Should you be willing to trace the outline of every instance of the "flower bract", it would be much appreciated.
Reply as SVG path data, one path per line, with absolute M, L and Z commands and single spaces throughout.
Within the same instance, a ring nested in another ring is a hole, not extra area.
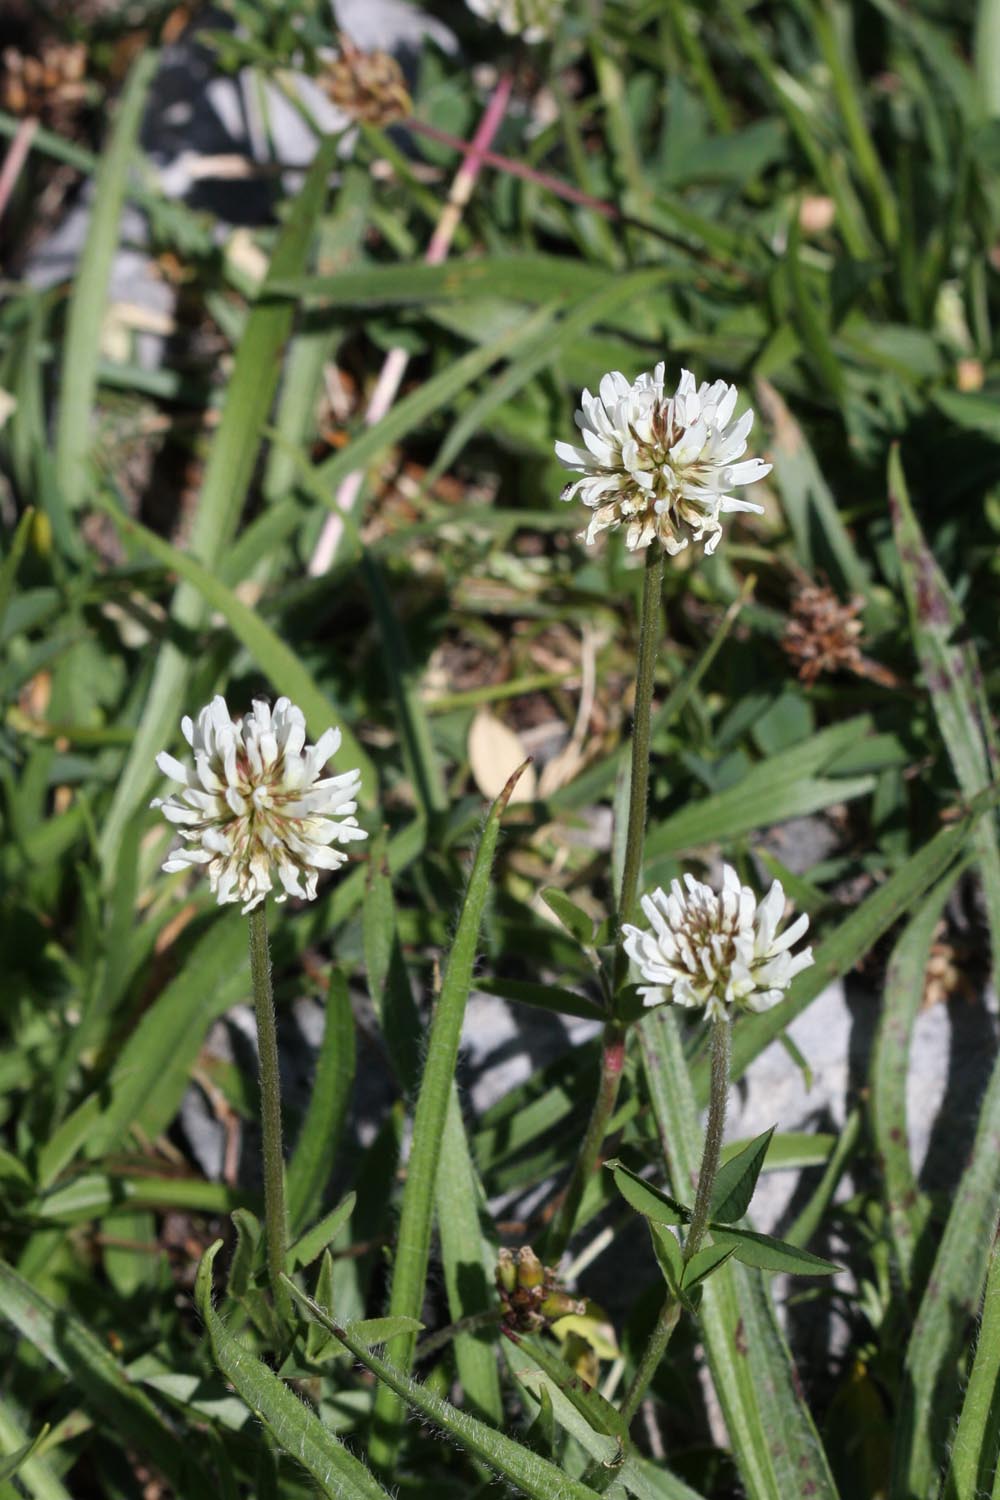
M 623 929 L 625 951 L 645 982 L 639 988 L 646 1006 L 668 1001 L 686 1007 L 703 1007 L 711 1019 L 730 1017 L 735 1010 L 764 1011 L 779 1002 L 794 976 L 814 963 L 811 947 L 793 955 L 791 949 L 808 928 L 808 918 L 804 913 L 781 932 L 785 901 L 782 885 L 776 880 L 765 898 L 758 903 L 752 889 L 741 884 L 734 869 L 724 865 L 722 892 L 718 893 L 689 874 L 672 882 L 669 893 L 660 888 L 641 898 L 642 909 L 650 925 L 646 930 L 627 923 Z
M 158 768 L 183 789 L 153 803 L 176 828 L 183 845 L 171 853 L 162 868 L 168 872 L 203 867 L 219 904 L 242 901 L 244 914 L 259 904 L 274 887 L 274 875 L 280 884 L 279 902 L 290 895 L 314 900 L 320 870 L 334 870 L 345 863 L 348 855 L 335 846 L 368 837 L 354 816 L 361 773 L 355 769 L 324 778 L 321 771 L 340 746 L 340 730 L 328 729 L 314 746 L 307 746 L 304 714 L 284 696 L 272 706 L 258 699 L 244 719 L 232 719 L 224 698 L 218 695 L 195 718 L 183 717 L 180 727 L 193 752 L 193 765 L 186 765 L 165 751 L 156 756 Z
M 763 507 L 734 496 L 731 491 L 766 477 L 772 466 L 758 458 L 743 458 L 754 417 L 750 409 L 734 420 L 738 389 L 722 381 L 696 386 L 693 374 L 683 369 L 676 390 L 668 395 L 664 386 L 665 366 L 662 362 L 631 384 L 617 370 L 602 377 L 597 396 L 584 389 L 576 416 L 584 447 L 557 441 L 555 451 L 562 464 L 583 476 L 567 485 L 561 497 L 567 501 L 578 495 L 593 512 L 585 537 L 588 545 L 604 530 L 624 527 L 627 548 L 637 551 L 657 541 L 673 556 L 693 542 L 703 542 L 707 553 L 712 554 L 723 534 L 719 515 L 740 511 L 763 512 Z

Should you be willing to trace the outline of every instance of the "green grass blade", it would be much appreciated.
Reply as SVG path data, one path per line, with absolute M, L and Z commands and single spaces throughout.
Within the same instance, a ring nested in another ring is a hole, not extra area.
M 22 515 L 15 530 L 9 550 L 0 567 L 0 627 L 2 627 L 16 579 L 21 560 L 25 552 L 35 516 L 35 511 L 29 507 Z
M 128 175 L 132 167 L 145 98 L 159 59 L 155 50 L 145 50 L 137 57 L 126 82 L 109 142 L 98 168 L 87 236 L 79 262 L 68 312 L 61 367 L 60 394 L 55 443 L 55 475 L 64 500 L 71 508 L 81 505 L 88 496 L 90 469 L 91 424 L 101 346 L 101 332 Z
M 532 1500 L 591 1500 L 595 1492 L 571 1478 L 553 1464 L 435 1394 L 400 1368 L 375 1355 L 334 1320 L 323 1308 L 306 1296 L 286 1278 L 288 1286 L 310 1317 L 343 1342 L 358 1361 L 372 1372 L 400 1403 L 406 1404 L 428 1421 L 445 1432 L 461 1447 L 485 1461 L 496 1472 Z
M 484 1196 L 471 1160 L 457 1090 L 454 1086 L 450 1092 L 435 1190 L 435 1206 L 442 1264 L 450 1316 L 454 1322 L 497 1305 L 492 1276 L 495 1263 L 496 1248 L 485 1242 L 478 1213 Z M 504 1415 L 495 1347 L 496 1329 L 460 1334 L 454 1341 L 456 1364 L 466 1403 L 498 1427 L 503 1425 Z
M 981 670 L 973 643 L 952 644 L 951 636 L 964 625 L 963 615 L 927 544 L 911 506 L 898 448 L 893 448 L 889 464 L 889 504 L 909 612 L 915 650 L 945 744 L 963 794 L 969 799 L 999 775 L 981 719 Z M 1000 961 L 1000 852 L 995 814 L 988 814 L 979 821 L 972 835 L 980 865 L 991 932 L 994 966 Z
M 288 1166 L 286 1187 L 289 1228 L 293 1238 L 300 1233 L 320 1209 L 323 1192 L 330 1178 L 353 1087 L 356 1057 L 354 1019 L 346 980 L 341 970 L 335 969 L 331 975 L 327 998 L 324 1032 L 307 1111 Z
M 234 533 L 254 471 L 259 443 L 279 378 L 281 353 L 291 330 L 293 307 L 268 296 L 275 278 L 298 274 L 305 266 L 316 222 L 324 206 L 327 180 L 336 155 L 336 141 L 324 140 L 320 145 L 298 197 L 278 239 L 260 297 L 250 312 L 237 353 L 221 421 L 211 449 L 189 543 L 189 554 L 210 571 L 215 568 Z M 191 662 L 180 647 L 166 641 L 160 649 L 143 715 L 100 834 L 100 855 L 105 871 L 111 871 L 125 824 L 148 794 L 156 778 L 155 755 L 174 738 L 178 713 L 199 708 L 185 701 Z M 171 621 L 184 632 L 197 628 L 206 614 L 205 596 L 190 582 L 180 584 L 171 607 Z
M 922 1496 L 936 1493 L 937 1476 L 947 1451 L 951 1425 L 961 1399 L 960 1362 L 970 1326 L 978 1315 L 982 1290 L 996 1231 L 1000 1193 L 1000 1059 L 996 1060 L 981 1108 L 972 1155 L 954 1190 L 951 1209 L 907 1347 L 900 1402 L 894 1418 L 893 1494 Z
M 427 817 L 442 813 L 448 808 L 448 798 L 438 757 L 435 750 L 417 676 L 414 672 L 398 617 L 379 564 L 371 552 L 366 550 L 363 555 L 362 565 L 378 628 L 384 666 L 392 688 L 403 751 L 419 802 Z
M 977 8 L 973 50 L 975 70 L 985 112 L 992 120 L 1000 116 L 1000 3 L 996 0 L 979 0 Z
M 245 922 L 234 913 L 231 920 L 217 919 L 189 953 L 184 967 L 146 1012 L 118 1055 L 107 1084 L 108 1100 L 87 1141 L 87 1154 L 94 1157 L 120 1146 L 132 1126 L 140 1119 L 153 1137 L 168 1126 L 179 1103 L 192 1066 L 210 1022 L 250 993 Z
M 37 1456 L 35 1451 L 47 1435 L 47 1427 L 38 1432 L 33 1439 L 29 1438 L 8 1405 L 0 1400 L 0 1450 L 5 1456 L 0 1461 L 0 1482 L 5 1483 L 16 1474 L 21 1485 L 33 1500 L 73 1500 L 68 1491 L 64 1487 L 45 1458 Z
M 1000 1461 L 1000 1245 L 995 1243 L 992 1252 L 974 1361 L 969 1377 L 959 1422 L 951 1443 L 951 1462 L 943 1493 L 943 1500 L 975 1500 L 995 1490 Z
M 80 1391 L 85 1408 L 107 1421 L 120 1437 L 163 1473 L 177 1493 L 195 1500 L 213 1500 L 216 1490 L 190 1440 L 179 1445 L 176 1436 L 149 1398 L 132 1384 L 123 1368 L 94 1333 L 63 1307 L 54 1306 L 5 1262 L 0 1260 L 0 1316 L 40 1353 L 41 1357 Z
M 447 366 L 400 401 L 375 425 L 357 434 L 348 445 L 317 466 L 303 466 L 299 472 L 299 483 L 303 489 L 327 508 L 335 509 L 337 485 L 350 474 L 371 464 L 389 447 L 426 422 L 502 358 L 514 359 L 551 317 L 550 309 L 544 306 L 515 323 L 496 339 L 473 349 Z
M 340 764 L 359 768 L 362 773 L 362 797 L 370 799 L 374 793 L 375 773 L 370 760 L 344 719 L 317 683 L 300 656 L 279 637 L 254 609 L 247 605 L 205 565 L 107 504 L 105 508 L 124 537 L 135 539 L 142 547 L 180 576 L 202 598 L 203 602 L 223 615 L 237 640 L 247 649 L 278 694 L 286 694 L 303 710 L 310 733 L 317 738 L 331 725 L 341 729 Z M 170 725 L 162 744 L 172 743 L 177 737 L 177 722 Z
M 387 1492 L 364 1466 L 278 1376 L 237 1341 L 211 1305 L 212 1265 L 222 1242 L 217 1240 L 206 1252 L 199 1267 L 195 1297 L 209 1334 L 216 1365 L 281 1447 L 318 1483 L 322 1494 L 332 1500 L 387 1500 Z
M 837 1493 L 813 1420 L 797 1388 L 797 1376 L 777 1321 L 768 1288 L 761 1275 L 729 1262 L 704 1283 L 699 1318 L 714 1386 L 723 1410 L 738 1470 L 751 1500 L 788 1500 L 788 1496 L 805 1494 L 835 1500 Z M 680 1199 L 689 1196 L 698 1171 L 702 1144 L 698 1108 L 686 1065 L 678 1020 L 669 1007 L 659 1007 L 638 1026 L 647 1087 L 675 1193 Z
M 505 298 L 529 304 L 558 303 L 607 289 L 608 270 L 577 259 L 552 255 L 512 254 L 449 261 L 445 264 L 376 265 L 343 271 L 331 276 L 300 275 L 274 279 L 272 286 L 276 293 L 301 298 L 312 304 L 356 310 L 364 306 L 414 305 L 461 300 Z M 682 280 L 685 272 L 674 270 L 675 279 Z
M 523 767 L 514 773 L 490 811 L 477 850 L 429 1034 L 426 1060 L 415 1110 L 412 1143 L 403 1198 L 389 1308 L 390 1316 L 420 1317 L 429 1258 L 434 1199 L 444 1132 L 463 1022 L 502 815 Z M 383 1386 L 375 1402 L 376 1426 L 371 1445 L 372 1460 L 382 1469 L 392 1469 L 400 1436 L 401 1404 L 391 1387 Z M 416 1338 L 395 1340 L 395 1359 L 402 1370 L 410 1369 Z
M 943 829 L 859 906 L 815 949 L 813 966 L 794 979 L 786 1000 L 765 1015 L 743 1018 L 733 1037 L 732 1077 L 737 1080 L 753 1060 L 833 981 L 849 971 L 893 923 L 906 914 L 961 853 L 980 808 L 974 804 L 975 809 L 953 825 Z M 708 1065 L 700 1063 L 694 1071 L 697 1098 L 703 1101 L 708 1097 Z
M 872 1051 L 870 1109 L 874 1141 L 883 1169 L 890 1230 L 904 1291 L 911 1286 L 914 1253 L 921 1224 L 918 1187 L 911 1164 L 907 1126 L 906 1089 L 912 1028 L 922 1004 L 927 963 L 937 924 L 960 871 L 957 866 L 930 892 L 899 937 L 889 961 L 878 1028 Z
M 805 434 L 775 387 L 762 378 L 755 381 L 755 392 L 762 417 L 770 429 L 770 447 L 774 461 L 773 477 L 803 565 L 810 573 L 818 568 L 827 571 L 842 593 L 866 593 L 869 584 L 868 572 L 855 547 L 841 517 L 833 494 Z
M 646 841 L 646 863 L 659 856 L 717 841 L 730 840 L 755 829 L 871 792 L 875 785 L 873 777 L 824 777 L 817 775 L 870 731 L 868 717 L 859 717 L 818 733 L 806 741 L 755 765 L 736 785 L 685 807 L 649 831 Z
M 642 270 L 620 278 L 585 297 L 562 317 L 555 328 L 543 327 L 532 342 L 521 349 L 519 357 L 470 404 L 450 431 L 425 480 L 428 487 L 450 465 L 472 435 L 484 426 L 493 412 L 511 398 L 539 372 L 549 367 L 574 340 L 600 322 L 620 306 L 642 301 L 669 276 L 663 268 Z

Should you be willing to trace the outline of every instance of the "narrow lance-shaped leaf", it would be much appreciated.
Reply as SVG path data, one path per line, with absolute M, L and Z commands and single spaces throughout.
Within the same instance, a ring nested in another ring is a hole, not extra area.
M 511 1483 L 532 1500 L 592 1500 L 594 1491 L 573 1479 L 556 1466 L 507 1436 L 452 1405 L 393 1364 L 374 1354 L 324 1310 L 286 1278 L 287 1286 L 310 1316 L 346 1345 L 357 1360 L 374 1374 L 382 1385 L 426 1420 L 439 1427 L 460 1446 L 483 1460 L 498 1474 Z
M 389 1308 L 390 1316 L 420 1316 L 429 1258 L 435 1188 L 450 1093 L 452 1088 L 460 1038 L 502 814 L 524 766 L 515 772 L 492 807 L 481 836 L 431 1026 L 424 1070 L 414 1116 L 413 1138 L 404 1191 Z M 376 1399 L 377 1428 L 371 1444 L 371 1457 L 378 1466 L 390 1470 L 394 1462 L 402 1413 L 398 1396 L 388 1387 L 381 1388 Z M 409 1370 L 416 1341 L 412 1338 L 395 1340 L 394 1355 L 399 1368 Z
M 318 1484 L 322 1494 L 332 1500 L 387 1500 L 387 1492 L 358 1459 L 346 1450 L 338 1439 L 283 1381 L 235 1339 L 211 1305 L 212 1267 L 222 1242 L 217 1240 L 206 1252 L 200 1264 L 196 1284 L 196 1301 L 209 1333 L 213 1354 L 219 1369 L 284 1450 L 292 1456 Z

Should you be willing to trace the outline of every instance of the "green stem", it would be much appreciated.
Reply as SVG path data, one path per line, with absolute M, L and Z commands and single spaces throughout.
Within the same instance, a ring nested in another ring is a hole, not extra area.
M 291 1311 L 288 1294 L 280 1278 L 285 1269 L 286 1234 L 279 1064 L 265 906 L 263 902 L 249 913 L 250 964 L 258 1033 L 265 1212 L 265 1237 L 269 1280 L 277 1312 L 282 1319 Z
M 605 1028 L 602 1040 L 601 1068 L 599 1086 L 591 1116 L 568 1182 L 549 1230 L 545 1244 L 545 1257 L 554 1263 L 561 1255 L 571 1237 L 584 1191 L 592 1175 L 618 1099 L 625 1053 L 625 1031 L 610 1021 Z
M 721 1155 L 729 1085 L 731 1050 L 731 1025 L 729 1019 L 713 1020 L 711 1038 L 711 1085 L 706 1135 L 693 1212 L 683 1251 L 683 1260 L 685 1267 L 699 1250 L 708 1225 L 712 1193 Z M 681 1304 L 671 1291 L 667 1293 L 657 1323 L 645 1349 L 621 1408 L 621 1414 L 627 1422 L 631 1422 L 662 1359 L 680 1316 Z
M 628 963 L 620 942 L 621 924 L 629 918 L 635 905 L 641 868 L 646 816 L 654 670 L 661 630 L 660 604 L 662 588 L 663 550 L 656 542 L 647 549 L 642 598 L 636 679 L 626 846 L 619 904 L 619 940 L 615 966 L 616 988 L 624 982 Z M 546 1239 L 545 1252 L 550 1261 L 559 1258 L 569 1241 L 583 1194 L 594 1170 L 619 1095 L 625 1051 L 625 1030 L 612 1019 L 605 1027 L 602 1042 L 600 1082 L 592 1113 L 566 1188 Z
M 654 670 L 661 632 L 660 612 L 663 568 L 663 550 L 655 543 L 647 549 L 642 597 L 631 753 L 629 804 L 623 872 L 618 906 L 619 928 L 633 917 L 642 865 L 647 803 Z M 619 958 L 624 962 L 624 954 L 620 951 Z
M 421 1362 L 452 1342 L 461 1334 L 476 1332 L 489 1327 L 499 1325 L 508 1313 L 501 1304 L 466 1316 L 429 1336 L 417 1345 L 414 1354 L 414 1362 Z
M 680 1301 L 669 1292 L 661 1308 L 657 1323 L 643 1353 L 621 1408 L 621 1414 L 627 1424 L 631 1423 L 654 1376 L 679 1320 L 681 1309 Z
M 711 1032 L 711 1065 L 709 1106 L 704 1147 L 693 1212 L 684 1247 L 684 1262 L 689 1262 L 699 1250 L 708 1224 L 712 1193 L 721 1155 L 728 1097 L 731 1053 L 731 1024 L 728 1018 L 713 1020 Z

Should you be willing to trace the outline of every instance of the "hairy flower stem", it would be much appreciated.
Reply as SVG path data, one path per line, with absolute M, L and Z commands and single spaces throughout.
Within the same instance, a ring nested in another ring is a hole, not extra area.
M 653 681 L 655 664 L 661 633 L 661 602 L 663 563 L 663 550 L 658 544 L 647 548 L 641 609 L 639 647 L 636 677 L 628 815 L 623 873 L 618 905 L 619 938 L 622 925 L 633 917 L 642 865 L 647 803 Z M 627 960 L 619 944 L 617 982 L 621 983 L 627 970 Z
M 265 1234 L 268 1275 L 277 1313 L 283 1320 L 290 1312 L 289 1296 L 281 1280 L 285 1268 L 286 1226 L 279 1067 L 269 948 L 265 911 L 266 903 L 262 903 L 249 913 L 249 949 L 258 1038 L 265 1205 Z
M 615 960 L 615 988 L 623 983 L 627 973 L 627 959 L 621 944 L 621 927 L 635 905 L 642 862 L 647 798 L 652 699 L 654 670 L 661 630 L 660 602 L 662 589 L 663 549 L 657 544 L 647 549 L 642 598 L 636 679 L 626 846 L 618 913 L 619 940 Z M 566 1188 L 547 1236 L 545 1254 L 554 1262 L 567 1246 L 584 1191 L 594 1171 L 619 1095 L 625 1051 L 625 1030 L 610 1019 L 603 1032 L 600 1077 L 592 1113 Z
M 601 1066 L 598 1090 L 591 1116 L 568 1182 L 549 1230 L 545 1244 L 545 1258 L 554 1263 L 564 1251 L 572 1233 L 577 1213 L 586 1187 L 594 1170 L 618 1098 L 625 1053 L 625 1031 L 610 1021 L 605 1027 L 602 1039 Z
M 712 1193 L 721 1155 L 728 1097 L 731 1053 L 731 1024 L 728 1018 L 713 1020 L 711 1024 L 711 1050 L 710 1095 L 704 1147 L 692 1217 L 685 1241 L 683 1256 L 685 1263 L 689 1262 L 699 1250 L 708 1224 Z
M 713 1187 L 718 1170 L 724 1131 L 729 1085 L 731 1050 L 731 1022 L 727 1019 L 712 1021 L 710 1098 L 705 1140 L 693 1212 L 683 1250 L 683 1262 L 686 1267 L 699 1250 L 708 1225 Z M 620 1411 L 627 1423 L 631 1422 L 662 1359 L 680 1316 L 681 1304 L 673 1292 L 668 1292 L 661 1309 L 657 1323 L 642 1356 Z

